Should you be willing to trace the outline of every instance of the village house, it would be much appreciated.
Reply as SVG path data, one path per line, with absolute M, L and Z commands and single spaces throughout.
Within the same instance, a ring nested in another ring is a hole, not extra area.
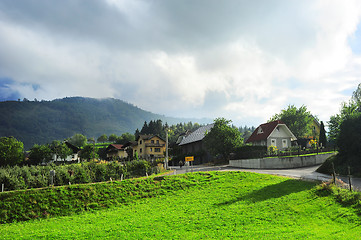
M 133 148 L 133 154 L 134 156 L 137 152 L 139 158 L 144 159 L 150 159 L 163 158 L 166 150 L 166 142 L 160 137 L 156 135 L 139 135 L 137 139 L 136 140 L 136 144 Z
M 62 159 L 59 155 L 55 154 L 53 154 L 52 158 L 52 162 L 65 162 L 63 161 L 70 162 L 80 162 L 80 159 L 79 154 L 81 149 L 77 147 L 66 141 L 65 142 L 66 146 L 72 150 L 72 154 L 68 155 L 65 159 Z
M 126 150 L 126 146 L 121 144 L 110 144 L 106 149 L 107 159 L 123 159 L 128 157 L 128 155 Z
M 203 140 L 207 133 L 211 131 L 211 128 L 215 125 L 213 124 L 208 124 L 210 125 L 203 126 L 199 128 L 193 132 L 183 137 L 180 142 L 179 145 L 182 149 L 182 154 L 187 155 L 194 156 L 194 160 L 193 164 L 200 164 L 207 163 L 212 161 L 212 155 L 207 151 L 206 150 L 204 146 Z
M 287 126 L 281 120 L 277 120 L 272 122 L 262 124 L 258 127 L 255 130 L 245 143 L 250 143 L 257 146 L 267 146 L 268 149 L 271 146 L 275 146 L 279 150 L 284 150 L 292 146 L 292 142 L 297 140 L 297 139 Z

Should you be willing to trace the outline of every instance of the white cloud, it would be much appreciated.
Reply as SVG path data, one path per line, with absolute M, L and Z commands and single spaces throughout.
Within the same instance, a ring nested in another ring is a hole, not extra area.
M 192 1 L 192 8 L 188 1 L 149 1 L 106 0 L 105 2 L 88 1 L 86 6 L 77 2 L 63 1 L 51 4 L 31 2 L 6 1 L 0 2 L 0 79 L 5 77 L 14 80 L 8 86 L 25 98 L 50 99 L 68 96 L 117 97 L 151 111 L 168 115 L 191 117 L 214 117 L 223 116 L 232 119 L 238 124 L 258 125 L 290 104 L 304 105 L 322 120 L 327 121 L 330 115 L 338 111 L 340 103 L 351 97 L 345 93 L 355 88 L 360 81 L 361 57 L 354 54 L 348 42 L 360 25 L 361 8 L 359 1 L 282 1 L 257 3 L 237 1 Z

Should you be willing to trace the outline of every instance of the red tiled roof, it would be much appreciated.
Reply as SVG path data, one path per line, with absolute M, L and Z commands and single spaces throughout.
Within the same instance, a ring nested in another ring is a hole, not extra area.
M 119 149 L 117 150 L 123 149 L 123 145 L 121 144 L 110 144 L 108 147 L 108 149 L 112 147 L 112 148 Z
M 248 143 L 253 142 L 257 142 L 262 140 L 266 140 L 273 131 L 277 126 L 279 124 L 284 124 L 281 120 L 277 120 L 272 122 L 262 124 L 258 127 L 255 130 L 245 143 Z M 262 129 L 262 133 L 258 133 L 260 128 Z

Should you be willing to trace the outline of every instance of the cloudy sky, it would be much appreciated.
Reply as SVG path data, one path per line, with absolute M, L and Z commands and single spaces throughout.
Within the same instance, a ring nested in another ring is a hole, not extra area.
M 251 0 L 247 1 L 237 0 L 77 0 L 0 0 L 0 100 L 16 100 L 20 98 L 51 100 L 57 98 L 80 96 L 99 98 L 113 97 L 132 103 L 143 109 L 169 116 L 207 118 L 225 117 L 237 125 L 259 125 L 292 103 L 298 106 L 304 105 L 321 120 L 328 121 L 330 116 L 338 112 L 341 102 L 348 100 L 361 80 L 361 1 L 343 0 L 336 1 L 301 0 Z

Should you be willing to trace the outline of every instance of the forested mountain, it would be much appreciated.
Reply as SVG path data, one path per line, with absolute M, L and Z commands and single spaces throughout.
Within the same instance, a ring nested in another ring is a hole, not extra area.
M 141 129 L 145 121 L 160 119 L 165 123 L 172 124 L 191 121 L 201 123 L 205 123 L 200 120 L 190 119 L 171 118 L 145 111 L 126 102 L 116 99 L 98 99 L 78 97 L 72 97 L 47 101 L 12 101 L 0 102 L 0 136 L 13 136 L 24 143 L 25 149 L 29 149 L 35 144 L 42 144 L 49 143 L 54 140 L 61 140 L 70 137 L 76 133 L 82 134 L 88 137 L 97 137 L 103 134 L 113 134 L 120 135 L 126 132 L 134 133 L 137 128 Z

